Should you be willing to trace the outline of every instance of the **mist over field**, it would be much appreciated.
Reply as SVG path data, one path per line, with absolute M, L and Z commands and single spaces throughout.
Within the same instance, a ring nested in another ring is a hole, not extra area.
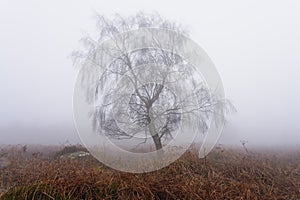
M 276 145 L 295 146 L 300 147 L 300 125 L 299 121 L 300 103 L 300 54 L 300 1 L 292 1 L 210 1 L 152 1 L 147 2 L 137 1 L 44 1 L 31 0 L 25 1 L 11 1 L 5 0 L 0 2 L 0 98 L 0 144 L 17 144 L 21 143 L 36 144 L 58 144 L 67 141 L 71 143 L 80 143 L 73 120 L 72 101 L 73 88 L 78 70 L 73 67 L 69 56 L 73 50 L 79 47 L 79 39 L 88 33 L 95 33 L 95 21 L 93 17 L 95 11 L 101 14 L 111 15 L 115 13 L 130 14 L 141 10 L 147 12 L 157 11 L 166 18 L 180 22 L 190 30 L 191 38 L 203 48 L 213 61 L 221 76 L 227 98 L 231 100 L 238 112 L 228 116 L 224 130 L 220 140 L 222 144 L 240 145 L 240 140 L 247 140 L 249 145 Z

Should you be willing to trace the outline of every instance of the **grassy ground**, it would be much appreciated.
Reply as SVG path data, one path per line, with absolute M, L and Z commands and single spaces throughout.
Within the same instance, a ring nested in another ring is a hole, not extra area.
M 217 148 L 205 159 L 198 159 L 195 152 L 191 150 L 174 163 L 158 171 L 142 174 L 134 174 L 119 172 L 106 167 L 89 156 L 78 159 L 61 159 L 58 155 L 62 155 L 62 151 L 50 153 L 46 157 L 44 153 L 27 153 L 28 149 L 11 147 L 2 151 L 2 157 L 5 156 L 9 162 L 7 166 L 0 169 L 1 199 L 215 199 L 219 200 L 226 199 L 252 199 L 284 199 L 293 200 L 300 199 L 300 151 L 286 151 L 280 154 L 274 151 L 266 151 L 260 150 L 258 154 L 252 151 L 247 153 L 241 149 Z

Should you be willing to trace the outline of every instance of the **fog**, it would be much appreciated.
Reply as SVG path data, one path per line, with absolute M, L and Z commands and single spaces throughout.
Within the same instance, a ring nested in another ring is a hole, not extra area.
M 228 116 L 226 125 L 220 143 L 239 144 L 241 140 L 247 140 L 249 144 L 264 145 L 300 145 L 300 81 L 299 77 L 300 71 L 300 1 L 231 1 L 173 1 L 169 0 L 131 1 L 112 0 L 108 1 L 77 1 L 73 0 L 59 1 L 47 1 L 29 0 L 25 1 L 9 0 L 1 0 L 0 5 L 0 144 L 36 143 L 49 144 L 58 144 L 67 140 L 75 143 L 80 141 L 75 128 L 72 111 L 72 99 L 73 87 L 77 72 L 68 56 L 74 50 L 80 47 L 79 39 L 89 33 L 95 34 L 95 21 L 93 17 L 95 13 L 110 15 L 116 13 L 125 14 L 133 14 L 139 11 L 151 12 L 156 11 L 166 18 L 183 23 L 190 29 L 191 38 L 199 44 L 208 54 L 215 64 L 222 78 L 227 98 L 231 99 L 238 112 Z

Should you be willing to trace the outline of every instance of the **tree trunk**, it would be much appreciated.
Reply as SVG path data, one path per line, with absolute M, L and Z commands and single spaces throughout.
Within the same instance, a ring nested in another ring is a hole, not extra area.
M 156 130 L 154 122 L 153 116 L 151 112 L 152 111 L 148 112 L 149 114 L 150 121 L 149 126 L 149 130 L 155 145 L 157 152 L 158 156 L 162 157 L 164 153 L 162 147 L 161 139 L 156 131 Z
M 161 150 L 162 148 L 162 144 L 158 134 L 156 134 L 152 136 L 152 138 L 155 144 L 156 150 Z
M 154 101 L 146 105 L 147 112 L 148 116 L 149 124 L 148 123 L 149 131 L 150 133 L 154 142 L 156 148 L 157 154 L 159 157 L 160 158 L 162 157 L 164 153 L 162 148 L 161 137 L 160 139 L 159 135 L 156 130 L 155 124 L 154 120 L 155 121 L 153 114 L 151 110 L 151 107 Z

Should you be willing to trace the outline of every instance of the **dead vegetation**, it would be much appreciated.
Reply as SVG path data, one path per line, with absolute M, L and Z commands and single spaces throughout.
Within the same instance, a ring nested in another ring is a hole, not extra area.
M 154 172 L 142 174 L 134 174 L 119 172 L 106 167 L 90 156 L 78 159 L 60 159 L 56 156 L 46 158 L 40 155 L 26 156 L 19 150 L 11 148 L 7 150 L 5 155 L 9 161 L 9 166 L 0 169 L 2 194 L 1 199 L 219 199 L 289 199 L 300 199 L 300 156 L 299 151 L 290 151 L 280 155 L 275 152 L 262 153 L 247 153 L 241 150 L 233 149 L 216 148 L 206 159 L 198 159 L 193 149 L 186 153 L 178 160 L 169 166 Z

